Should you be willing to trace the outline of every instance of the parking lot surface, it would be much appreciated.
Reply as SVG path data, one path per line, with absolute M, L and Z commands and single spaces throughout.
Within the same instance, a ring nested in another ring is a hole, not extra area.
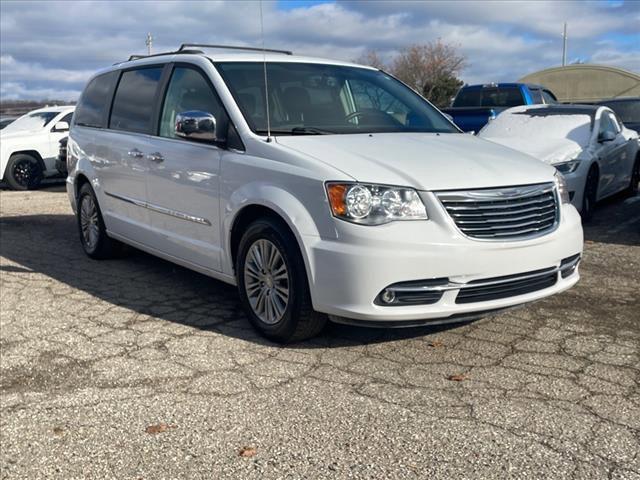
M 37 192 L 0 192 L 1 349 L 0 478 L 209 478 L 513 478 L 640 479 L 640 197 L 607 201 L 596 213 L 593 223 L 585 229 L 586 245 L 579 284 L 570 291 L 526 307 L 469 324 L 406 330 L 380 330 L 331 325 L 320 338 L 283 348 L 257 337 L 242 314 L 234 288 L 137 251 L 122 259 L 99 262 L 86 258 L 80 247 L 74 219 L 62 186 L 51 186 Z

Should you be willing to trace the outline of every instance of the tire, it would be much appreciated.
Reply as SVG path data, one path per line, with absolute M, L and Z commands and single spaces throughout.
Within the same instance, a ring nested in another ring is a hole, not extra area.
M 327 316 L 313 311 L 304 262 L 293 234 L 279 221 L 267 218 L 253 222 L 248 226 L 240 241 L 236 263 L 236 274 L 241 303 L 252 325 L 265 337 L 279 343 L 287 343 L 304 340 L 319 334 L 327 323 Z M 261 255 L 272 261 L 260 260 Z
M 638 154 L 633 165 L 631 173 L 631 178 L 630 183 L 625 192 L 628 196 L 633 196 L 637 195 L 639 190 L 640 176 L 640 154 Z
M 5 172 L 6 181 L 10 188 L 14 190 L 28 190 L 37 188 L 41 184 L 43 173 L 42 168 L 38 160 L 33 156 L 26 154 L 16 154 L 11 156 L 7 165 Z
M 107 235 L 106 229 L 96 196 L 89 183 L 84 183 L 80 189 L 77 200 L 76 216 L 78 229 L 81 243 L 85 252 L 90 258 L 97 259 L 105 259 L 114 258 L 120 256 L 123 250 L 123 244 L 111 238 Z
M 584 222 L 588 222 L 592 219 L 597 199 L 597 195 L 599 176 L 597 168 L 598 167 L 592 166 L 589 171 L 586 180 L 582 203 L 581 215 Z

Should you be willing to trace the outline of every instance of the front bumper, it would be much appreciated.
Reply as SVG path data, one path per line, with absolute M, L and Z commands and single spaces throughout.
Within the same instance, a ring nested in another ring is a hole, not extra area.
M 66 176 L 68 175 L 66 159 L 63 159 L 57 158 L 55 162 L 55 167 L 56 169 L 61 175 Z
M 560 223 L 556 230 L 536 238 L 514 241 L 488 241 L 469 239 L 459 232 L 443 209 L 430 209 L 428 221 L 397 222 L 375 227 L 356 225 L 336 220 L 337 240 L 327 240 L 316 237 L 305 237 L 304 242 L 310 277 L 312 300 L 315 309 L 336 317 L 367 322 L 438 323 L 448 320 L 464 319 L 474 314 L 506 308 L 538 300 L 570 288 L 579 280 L 577 267 L 566 278 L 556 271 L 557 279 L 552 285 L 531 292 L 495 299 L 458 303 L 457 298 L 462 289 L 448 288 L 436 302 L 428 304 L 388 306 L 380 305 L 375 299 L 389 286 L 397 283 L 441 279 L 446 279 L 450 285 L 463 285 L 478 281 L 560 267 L 562 260 L 582 253 L 583 239 L 580 217 L 572 205 L 562 205 Z
M 75 195 L 75 186 L 74 179 L 69 176 L 66 179 L 66 189 L 71 208 L 72 208 L 74 215 L 76 214 L 77 205 Z
M 580 212 L 582 208 L 582 204 L 584 195 L 584 192 L 588 170 L 584 171 L 582 164 L 576 171 L 568 174 L 564 174 L 564 177 L 567 184 L 567 188 L 571 197 L 571 204 Z

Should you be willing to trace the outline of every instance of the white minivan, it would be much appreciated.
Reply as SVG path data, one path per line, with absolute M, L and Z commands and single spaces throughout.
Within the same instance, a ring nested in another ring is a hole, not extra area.
M 67 191 L 77 217 L 82 247 L 91 258 L 108 258 L 125 243 L 236 286 L 250 322 L 266 337 L 284 343 L 316 335 L 329 319 L 337 322 L 392 327 L 463 321 L 564 291 L 576 283 L 583 241 L 580 217 L 569 201 L 563 177 L 552 167 L 516 151 L 464 134 L 433 106 L 401 82 L 379 70 L 349 63 L 292 55 L 288 52 L 231 48 L 218 53 L 207 45 L 183 45 L 179 51 L 133 59 L 103 70 L 90 80 L 78 103 L 69 138 Z

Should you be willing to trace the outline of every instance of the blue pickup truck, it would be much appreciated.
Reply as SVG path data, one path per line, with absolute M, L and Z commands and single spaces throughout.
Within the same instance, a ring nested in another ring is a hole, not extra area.
M 496 83 L 481 85 L 470 85 L 462 87 L 458 92 L 450 108 L 441 110 L 452 118 L 455 124 L 465 132 L 477 132 L 485 125 L 502 111 L 508 108 L 521 105 L 558 103 L 555 95 L 548 89 L 540 85 L 517 83 Z

